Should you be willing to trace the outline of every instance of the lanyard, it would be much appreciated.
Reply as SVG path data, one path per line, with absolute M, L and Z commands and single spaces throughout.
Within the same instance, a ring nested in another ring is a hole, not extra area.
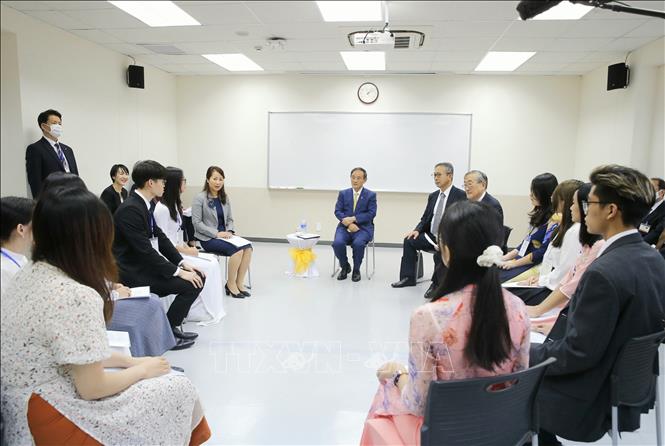
M 20 269 L 21 269 L 21 265 L 12 257 L 3 249 L 2 251 L 1 249 L 1 254 L 7 258 L 12 262 Z

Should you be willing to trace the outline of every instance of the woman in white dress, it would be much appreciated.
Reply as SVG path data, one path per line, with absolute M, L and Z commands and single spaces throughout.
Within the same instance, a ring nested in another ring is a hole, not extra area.
M 110 212 L 94 194 L 80 188 L 62 187 L 50 190 L 37 202 L 33 217 L 34 246 L 31 263 L 18 272 L 3 297 L 0 331 L 2 390 L 1 406 L 7 444 L 72 444 L 72 437 L 79 444 L 125 445 L 130 444 L 200 444 L 210 436 L 194 386 L 184 375 L 172 373 L 168 361 L 162 357 L 134 358 L 110 352 L 104 323 L 111 318 L 112 306 L 107 280 L 116 281 L 117 269 L 112 255 L 113 225 Z M 104 368 L 120 368 L 110 372 Z
M 187 321 L 198 321 L 200 325 L 207 325 L 219 322 L 225 315 L 223 304 L 223 296 L 221 272 L 219 265 L 214 256 L 200 255 L 196 247 L 188 246 L 184 241 L 182 226 L 182 218 L 183 212 L 181 196 L 186 187 L 186 180 L 181 169 L 174 167 L 167 167 L 167 173 L 165 189 L 160 201 L 156 206 L 154 213 L 156 223 L 180 253 L 186 258 L 187 262 L 203 271 L 206 276 L 206 281 L 203 289 L 191 307 L 187 317 Z

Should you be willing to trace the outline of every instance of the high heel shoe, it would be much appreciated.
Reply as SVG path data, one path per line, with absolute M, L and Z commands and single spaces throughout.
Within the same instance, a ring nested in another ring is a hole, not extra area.
M 239 290 L 240 294 L 244 295 L 246 297 L 250 297 L 251 295 L 248 291 L 244 290 Z
M 235 294 L 228 288 L 228 285 L 225 285 L 225 292 L 228 297 L 229 295 L 234 298 L 240 298 L 244 299 L 245 297 L 246 296 L 242 294 L 242 292 Z

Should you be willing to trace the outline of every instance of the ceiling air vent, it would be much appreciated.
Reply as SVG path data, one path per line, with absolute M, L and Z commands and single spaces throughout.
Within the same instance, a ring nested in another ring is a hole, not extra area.
M 186 53 L 182 50 L 176 47 L 171 45 L 161 44 L 136 44 L 139 46 L 147 49 L 153 52 L 158 54 L 169 55 L 185 55 Z

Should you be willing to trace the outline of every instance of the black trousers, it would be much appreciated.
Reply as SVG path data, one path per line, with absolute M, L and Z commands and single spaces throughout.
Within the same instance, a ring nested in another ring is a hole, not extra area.
M 513 294 L 514 294 L 520 298 L 528 305 L 533 306 L 542 303 L 549 295 L 553 291 L 546 287 L 539 287 L 537 288 L 507 288 Z
M 167 317 L 172 328 L 181 325 L 188 313 L 190 308 L 202 290 L 202 288 L 195 288 L 193 284 L 179 277 L 175 276 L 168 278 L 153 276 L 146 276 L 138 280 L 135 278 L 124 278 L 121 276 L 124 284 L 131 287 L 138 286 L 150 286 L 150 291 L 158 296 L 163 297 L 173 294 L 177 294 L 167 313 Z M 205 278 L 199 273 L 203 280 L 205 285 Z
M 440 252 L 437 252 L 421 232 L 415 239 L 404 239 L 403 244 L 403 254 L 401 259 L 400 274 L 400 280 L 406 278 L 415 281 L 417 273 L 416 269 L 417 265 L 418 251 L 425 251 L 433 254 L 434 266 L 434 272 L 432 276 L 432 285 L 437 286 L 441 283 L 447 270 L 443 262 Z

